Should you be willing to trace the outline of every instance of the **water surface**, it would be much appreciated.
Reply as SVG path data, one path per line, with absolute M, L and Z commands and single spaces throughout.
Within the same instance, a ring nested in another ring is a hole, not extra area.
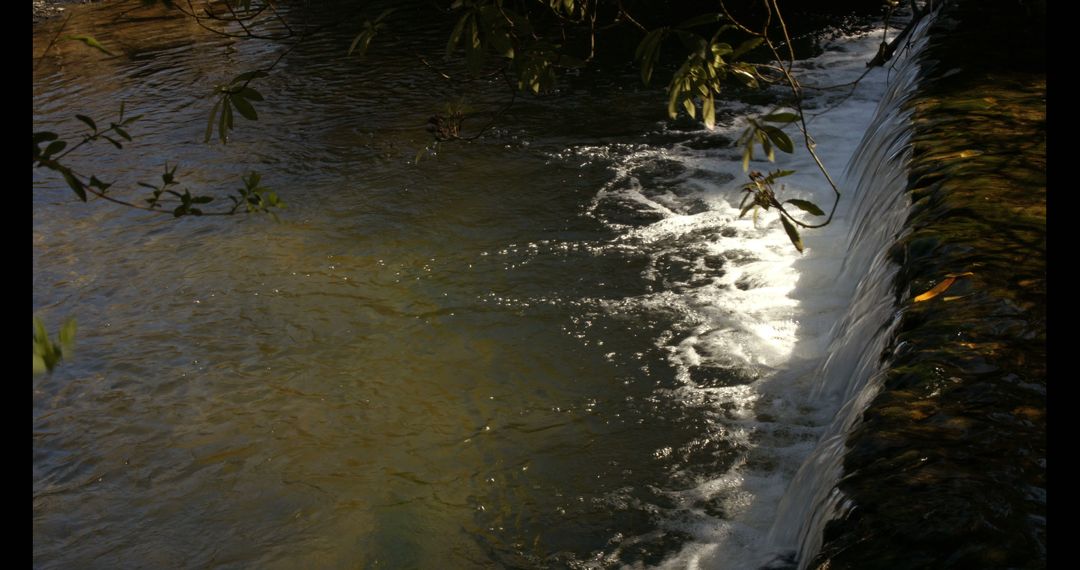
M 122 54 L 109 59 L 72 41 L 47 54 L 34 72 L 34 127 L 75 137 L 78 112 L 106 122 L 125 101 L 127 114 L 143 113 L 123 151 L 99 146 L 71 161 L 122 188 L 155 180 L 168 163 L 191 190 L 221 195 L 253 168 L 289 203 L 278 224 L 264 216 L 172 220 L 96 202 L 78 203 L 60 179 L 34 172 L 34 312 L 54 329 L 68 315 L 79 319 L 78 353 L 51 375 L 34 377 L 34 562 L 38 567 L 600 567 L 682 565 L 701 556 L 701 544 L 742 568 L 768 556 L 764 540 L 782 492 L 839 403 L 815 392 L 811 375 L 851 285 L 835 281 L 845 249 L 845 222 L 806 237 L 808 253 L 798 256 L 774 217 L 738 220 L 739 155 L 726 144 L 741 130 L 732 118 L 712 132 L 690 122 L 666 122 L 661 92 L 640 87 L 633 68 L 569 76 L 556 96 L 521 99 L 478 141 L 429 147 L 425 120 L 449 101 L 463 101 L 479 114 L 465 125 L 476 130 L 508 97 L 498 81 L 449 87 L 416 63 L 413 52 L 440 45 L 441 28 L 375 46 L 366 59 L 344 57 L 353 29 L 333 26 L 296 49 L 258 87 L 266 95 L 256 124 L 240 119 L 229 145 L 201 143 L 213 85 L 274 60 L 284 45 L 223 39 L 153 8 L 121 2 L 76 9 L 65 33 L 90 33 Z M 872 74 L 854 94 L 823 92 L 814 106 L 843 105 L 812 122 L 829 168 L 841 172 L 868 122 L 887 74 Z M 841 83 L 858 76 L 877 39 L 845 38 L 807 66 L 808 82 Z M 827 202 L 829 193 L 804 154 L 788 159 L 790 196 Z M 38 59 L 60 22 L 35 27 L 34 54 Z M 366 14 L 342 7 L 334 21 L 362 21 Z

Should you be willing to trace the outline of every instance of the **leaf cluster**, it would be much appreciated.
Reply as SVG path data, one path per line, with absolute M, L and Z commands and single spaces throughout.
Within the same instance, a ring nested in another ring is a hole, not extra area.
M 768 114 L 757 118 L 748 118 L 749 125 L 744 131 L 738 140 L 737 145 L 743 147 L 742 156 L 742 167 L 744 172 L 748 170 L 750 162 L 753 158 L 754 147 L 760 145 L 767 159 L 771 162 L 775 161 L 774 146 L 784 152 L 789 154 L 794 152 L 794 145 L 790 137 L 778 127 L 767 123 L 788 124 L 799 120 L 799 114 L 786 112 Z
M 118 149 L 122 149 L 124 144 L 109 134 L 113 134 L 129 142 L 133 140 L 126 128 L 142 116 L 124 117 L 124 104 L 121 103 L 118 120 L 110 123 L 107 129 L 101 130 L 93 119 L 85 115 L 75 114 L 76 119 L 85 124 L 89 130 L 81 135 L 81 140 L 68 149 L 68 142 L 60 139 L 56 132 L 40 131 L 33 133 L 34 152 L 33 157 L 34 167 L 44 167 L 60 173 L 69 187 L 81 201 L 86 202 L 88 189 L 95 194 L 104 195 L 112 184 L 103 182 L 92 176 L 87 180 L 80 177 L 72 169 L 61 162 L 63 158 L 76 149 L 98 140 L 106 140 Z
M 781 202 L 776 196 L 774 185 L 777 179 L 794 174 L 793 170 L 776 170 L 766 174 L 756 171 L 749 171 L 750 182 L 741 186 L 745 194 L 740 205 L 740 219 L 753 208 L 753 216 L 756 223 L 759 209 L 767 211 L 771 208 L 776 208 L 783 226 L 791 242 L 801 254 L 805 249 L 796 226 L 808 227 L 808 225 L 796 219 L 784 208 L 784 204 L 789 204 L 803 211 L 815 216 L 824 216 L 825 212 L 813 202 L 800 199 L 791 199 Z
M 670 38 L 678 38 L 686 52 L 685 60 L 673 75 L 668 85 L 669 96 L 667 109 L 669 117 L 675 118 L 682 107 L 692 119 L 697 116 L 697 100 L 701 105 L 701 118 L 708 128 L 715 126 L 716 96 L 720 94 L 729 75 L 736 77 L 748 86 L 756 88 L 764 78 L 755 65 L 739 60 L 762 43 L 762 37 L 752 37 L 741 42 L 738 46 L 733 48 L 727 39 L 726 34 L 737 27 L 732 24 L 724 24 L 715 29 L 708 39 L 692 29 L 718 24 L 725 19 L 720 13 L 708 13 L 687 20 L 673 27 L 661 27 L 647 32 L 635 51 L 635 60 L 639 62 L 643 83 L 649 84 L 655 68 L 660 59 L 664 42 Z
M 76 329 L 76 323 L 74 319 L 69 319 L 61 326 L 56 340 L 51 340 L 40 318 L 33 317 L 33 374 L 39 374 L 47 371 L 51 372 L 63 358 L 69 358 L 73 352 Z
M 103 182 L 94 175 L 87 176 L 77 172 L 61 161 L 66 155 L 84 145 L 99 140 L 106 140 L 120 150 L 124 146 L 117 138 L 129 141 L 133 139 L 126 129 L 141 116 L 124 117 L 124 104 L 120 104 L 120 116 L 105 129 L 99 128 L 97 120 L 79 113 L 74 117 L 88 128 L 79 142 L 71 146 L 52 131 L 33 132 L 34 152 L 34 168 L 43 167 L 59 173 L 79 199 L 86 202 L 91 195 L 122 205 L 151 212 L 170 213 L 175 217 L 211 215 L 232 215 L 239 212 L 252 213 L 269 213 L 277 219 L 271 210 L 281 208 L 285 205 L 276 193 L 261 185 L 261 177 L 253 171 L 243 179 L 244 186 L 227 196 L 234 204 L 227 211 L 205 212 L 202 206 L 214 201 L 213 196 L 193 194 L 189 189 L 181 188 L 176 173 L 179 166 L 166 164 L 158 184 L 138 182 L 138 186 L 148 189 L 151 193 L 139 203 L 131 202 L 113 196 L 110 191 L 114 183 Z M 249 87 L 239 87 L 235 93 L 229 94 L 230 105 L 235 105 L 236 101 L 253 99 L 249 92 L 255 92 Z M 241 75 L 250 78 L 256 77 L 258 73 Z
M 209 115 L 205 132 L 204 142 L 209 142 L 213 134 L 216 119 L 219 138 L 222 143 L 226 145 L 228 138 L 228 132 L 234 128 L 234 110 L 246 119 L 254 121 L 259 119 L 251 101 L 260 102 L 264 99 L 260 92 L 249 86 L 250 81 L 269 75 L 265 70 L 254 70 L 237 75 L 229 83 L 218 85 L 213 92 L 218 98 Z

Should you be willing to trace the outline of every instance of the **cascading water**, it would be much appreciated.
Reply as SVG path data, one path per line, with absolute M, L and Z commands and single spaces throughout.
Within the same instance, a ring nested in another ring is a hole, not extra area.
M 639 310 L 677 313 L 681 324 L 659 337 L 682 385 L 668 394 L 689 406 L 715 409 L 708 436 L 731 444 L 734 457 L 720 477 L 683 476 L 695 482 L 690 488 L 668 490 L 676 505 L 666 516 L 668 527 L 691 538 L 681 551 L 660 565 L 665 568 L 753 568 L 804 565 L 820 545 L 821 528 L 843 498 L 831 490 L 839 474 L 846 433 L 876 390 L 875 376 L 895 315 L 891 284 L 897 268 L 887 258 L 887 248 L 900 233 L 906 212 L 909 113 L 903 108 L 919 76 L 918 54 L 929 18 L 917 25 L 906 45 L 886 68 L 871 70 L 853 94 L 811 96 L 806 113 L 824 161 L 835 172 L 847 161 L 838 215 L 830 226 L 803 236 L 810 246 L 805 256 L 796 255 L 776 219 L 768 216 L 762 224 L 738 218 L 738 194 L 732 189 L 743 177 L 735 160 L 676 144 L 672 150 L 645 146 L 621 148 L 615 179 L 600 192 L 593 204 L 594 214 L 618 220 L 616 202 L 625 210 L 652 215 L 660 220 L 626 230 L 617 247 L 644 249 L 652 260 L 645 276 L 663 286 L 657 292 L 606 304 L 613 311 Z M 881 36 L 873 34 L 833 44 L 822 57 L 806 62 L 799 72 L 807 84 L 843 83 L 861 74 Z M 809 157 L 798 153 L 779 166 L 796 169 L 783 197 L 808 197 L 823 205 L 831 201 Z M 694 174 L 664 178 L 653 173 L 659 164 Z M 583 151 L 610 158 L 611 146 Z M 743 125 L 735 123 L 719 134 L 735 136 Z M 682 267 L 683 276 L 671 279 L 672 270 Z
M 844 509 L 844 498 L 833 487 L 841 474 L 845 437 L 878 390 L 882 354 L 896 320 L 892 281 L 898 268 L 888 259 L 887 248 L 900 233 L 906 214 L 907 164 L 911 157 L 909 112 L 904 105 L 912 94 L 919 75 L 917 54 L 925 43 L 925 33 L 933 18 L 925 18 L 913 32 L 907 55 L 895 66 L 892 82 L 881 101 L 878 112 L 850 164 L 846 176 L 854 200 L 848 256 L 838 279 L 839 283 L 857 283 L 848 312 L 834 328 L 826 357 L 821 366 L 818 389 L 823 397 L 837 398 L 844 402 L 815 450 L 799 470 L 780 504 L 776 520 L 769 534 L 769 542 L 779 550 L 794 550 L 803 569 L 820 546 L 824 525 L 837 511 Z

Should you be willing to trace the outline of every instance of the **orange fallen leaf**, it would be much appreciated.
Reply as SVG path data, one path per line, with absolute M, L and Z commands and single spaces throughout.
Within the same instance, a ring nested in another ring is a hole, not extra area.
M 913 302 L 922 302 L 933 298 L 939 295 L 945 291 L 955 282 L 955 278 L 951 277 L 945 279 L 929 290 L 915 297 Z
M 960 277 L 973 275 L 972 271 L 963 273 L 953 274 L 949 274 L 939 283 L 929 290 L 915 297 L 913 302 L 922 302 L 933 298 L 944 292 L 952 286 L 956 279 Z

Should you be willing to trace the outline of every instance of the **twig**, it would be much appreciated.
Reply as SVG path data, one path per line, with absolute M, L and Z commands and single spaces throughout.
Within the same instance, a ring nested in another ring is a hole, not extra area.
M 34 71 L 36 71 L 37 67 L 43 62 L 45 57 L 48 52 L 55 44 L 60 35 L 66 27 L 73 14 L 69 13 L 60 27 L 38 59 L 34 66 Z
M 512 107 L 516 101 L 517 91 L 516 87 L 512 83 L 508 73 L 507 74 L 504 69 L 503 76 L 506 81 L 511 95 L 511 99 L 503 108 L 496 112 L 491 120 L 479 131 L 476 134 L 469 137 L 460 137 L 460 140 L 467 141 L 476 140 L 497 123 L 500 117 Z
M 819 228 L 829 224 L 835 215 L 841 194 L 840 190 L 814 149 L 814 143 L 812 138 L 809 134 L 802 102 L 802 94 L 797 82 L 791 74 L 791 70 L 794 64 L 794 52 L 789 33 L 775 0 L 763 0 L 769 13 L 769 20 L 774 9 L 777 14 L 777 18 L 780 23 L 788 49 L 789 57 L 784 73 L 794 97 L 794 104 L 798 112 L 799 120 L 798 127 L 802 134 L 805 147 L 813 159 L 819 170 L 824 176 L 834 193 L 834 201 L 826 220 L 819 224 L 807 224 L 796 219 L 788 214 L 781 206 L 780 210 L 792 221 L 804 228 Z M 778 62 L 784 61 L 778 50 L 769 37 L 765 27 L 764 41 Z

